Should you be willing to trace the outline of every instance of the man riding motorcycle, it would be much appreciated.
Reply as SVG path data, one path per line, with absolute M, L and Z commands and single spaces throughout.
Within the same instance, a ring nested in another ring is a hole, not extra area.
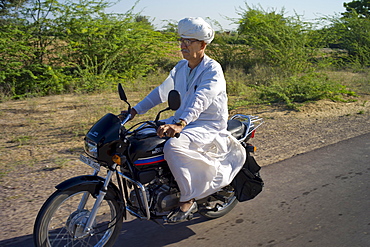
M 206 55 L 205 50 L 214 38 L 214 31 L 210 25 L 202 19 L 203 18 L 183 18 L 178 24 L 179 41 L 183 58 L 171 71 L 166 80 L 135 106 L 131 110 L 132 119 L 137 114 L 143 114 L 153 107 L 167 100 L 168 92 L 174 89 L 180 93 L 182 104 L 172 117 L 163 121 L 167 123 L 159 127 L 157 133 L 160 137 L 172 137 L 181 132 L 180 138 L 172 138 L 167 141 L 164 147 L 165 158 L 178 184 L 181 194 L 179 207 L 168 215 L 168 223 L 175 223 L 187 220 L 198 209 L 195 200 L 203 198 L 217 191 L 230 183 L 241 168 L 246 157 L 245 150 L 239 142 L 226 130 L 228 117 L 226 88 L 226 84 L 220 64 Z

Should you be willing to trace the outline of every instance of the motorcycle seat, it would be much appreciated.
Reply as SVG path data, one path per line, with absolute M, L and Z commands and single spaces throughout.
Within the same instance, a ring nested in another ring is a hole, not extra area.
M 228 120 L 227 125 L 227 129 L 231 134 L 231 135 L 237 139 L 241 138 L 244 134 L 246 130 L 246 126 L 241 122 L 239 120 L 233 119 L 232 120 Z

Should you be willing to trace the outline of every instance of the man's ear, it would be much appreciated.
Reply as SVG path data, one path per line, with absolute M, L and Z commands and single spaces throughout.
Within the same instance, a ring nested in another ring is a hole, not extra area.
M 203 40 L 201 43 L 201 49 L 205 49 L 207 45 Z

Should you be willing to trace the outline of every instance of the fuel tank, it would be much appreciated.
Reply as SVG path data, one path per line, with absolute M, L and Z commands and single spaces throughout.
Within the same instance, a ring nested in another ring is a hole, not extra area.
M 129 152 L 130 158 L 133 163 L 138 170 L 144 170 L 161 166 L 167 164 L 164 158 L 163 149 L 164 145 L 168 138 L 161 138 L 157 136 L 155 129 L 148 129 L 143 132 L 141 132 L 134 136 L 130 137 L 129 141 L 131 144 L 129 148 Z

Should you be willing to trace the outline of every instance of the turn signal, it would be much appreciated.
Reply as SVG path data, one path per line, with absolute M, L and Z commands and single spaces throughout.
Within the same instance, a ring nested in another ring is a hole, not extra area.
M 121 157 L 116 154 L 117 155 L 113 155 L 112 159 L 114 163 L 119 164 L 117 165 L 121 165 Z
M 117 154 L 116 154 L 112 156 L 112 161 L 117 164 L 119 165 L 123 165 L 127 160 L 126 156 L 123 155 L 121 156 Z
M 246 149 L 247 149 L 248 152 L 255 152 L 257 149 L 258 148 L 252 145 L 248 144 Z

